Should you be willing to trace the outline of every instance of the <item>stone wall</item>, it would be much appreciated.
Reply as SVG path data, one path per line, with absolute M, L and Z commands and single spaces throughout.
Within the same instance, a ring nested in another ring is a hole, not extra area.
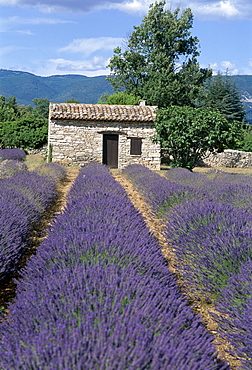
M 155 132 L 154 124 L 150 123 L 128 123 L 122 122 L 118 123 L 110 122 L 97 122 L 58 120 L 52 120 L 49 124 L 49 132 L 48 143 L 52 148 L 52 161 L 68 164 L 79 164 L 90 161 L 95 161 L 102 162 L 103 154 L 103 134 L 108 133 L 119 134 L 118 149 L 118 168 L 122 168 L 130 164 L 138 163 L 146 166 L 152 169 L 160 169 L 160 148 L 159 144 L 154 144 L 151 139 Z M 137 137 L 142 138 L 142 155 L 130 155 L 130 137 Z
M 228 149 L 227 150 L 223 150 L 225 151 L 221 153 L 208 153 L 204 159 L 203 157 L 203 165 L 206 165 L 212 167 L 227 167 L 231 168 L 236 167 L 244 168 L 252 166 L 252 152 L 246 152 Z

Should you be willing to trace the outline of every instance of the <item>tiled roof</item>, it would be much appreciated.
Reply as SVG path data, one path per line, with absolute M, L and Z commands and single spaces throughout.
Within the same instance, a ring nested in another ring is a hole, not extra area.
M 153 122 L 156 116 L 155 112 L 158 108 L 155 106 L 119 105 L 88 104 L 60 103 L 50 103 L 50 119 L 57 120 L 74 120 L 97 121 L 138 122 Z

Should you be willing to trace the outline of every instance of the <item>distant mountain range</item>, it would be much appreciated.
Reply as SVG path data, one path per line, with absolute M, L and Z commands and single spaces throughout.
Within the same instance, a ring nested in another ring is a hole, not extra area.
M 77 100 L 81 103 L 93 104 L 97 103 L 100 97 L 105 93 L 112 94 L 113 90 L 110 84 L 106 79 L 106 76 L 87 77 L 80 75 L 56 75 L 45 77 L 37 76 L 31 73 L 19 71 L 0 69 L 0 94 L 6 97 L 15 96 L 18 104 L 27 105 L 31 105 L 34 98 L 45 98 L 52 102 L 62 102 L 73 98 Z M 252 121 L 252 75 L 237 75 L 231 77 L 240 93 L 247 112 L 247 119 Z
M 52 102 L 63 102 L 73 98 L 77 100 L 81 103 L 93 104 L 97 103 L 99 98 L 105 93 L 112 94 L 113 90 L 110 84 L 106 79 L 106 76 L 88 77 L 80 75 L 56 75 L 45 77 L 37 76 L 31 73 L 19 71 L 0 69 L 0 94 L 6 97 L 15 96 L 18 104 L 27 105 L 33 105 L 32 100 L 35 98 L 45 98 Z

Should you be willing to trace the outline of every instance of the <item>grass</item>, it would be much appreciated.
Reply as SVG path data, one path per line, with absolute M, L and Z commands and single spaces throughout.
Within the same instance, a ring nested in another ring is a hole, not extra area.
M 33 170 L 40 165 L 45 163 L 46 162 L 46 158 L 44 156 L 37 154 L 30 154 L 26 156 L 25 164 L 27 165 L 28 169 L 28 170 L 32 171 Z

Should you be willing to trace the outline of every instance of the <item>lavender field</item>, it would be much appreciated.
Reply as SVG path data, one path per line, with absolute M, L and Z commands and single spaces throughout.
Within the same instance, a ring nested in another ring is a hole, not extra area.
M 21 278 L 17 283 L 17 293 L 14 302 L 10 304 L 8 317 L 0 323 L 0 368 L 4 370 L 11 369 L 107 369 L 164 369 L 193 370 L 230 369 L 229 365 L 217 359 L 216 350 L 212 342 L 213 338 L 205 328 L 198 316 L 190 308 L 184 295 L 180 292 L 176 279 L 168 270 L 168 263 L 162 255 L 157 241 L 150 233 L 139 211 L 134 208 L 122 186 L 115 180 L 105 166 L 95 163 L 91 163 L 81 170 L 69 193 L 65 209 L 54 221 L 50 227 L 47 238 L 43 241 L 36 254 L 32 256 L 21 273 Z M 197 187 L 191 195 L 185 185 L 177 186 L 177 192 L 169 202 L 163 184 L 159 186 L 160 196 L 154 201 L 154 187 L 149 195 L 155 211 L 166 214 L 168 207 L 181 205 L 189 195 L 192 202 L 202 192 Z M 46 205 L 42 192 L 38 197 L 34 194 L 29 198 L 29 193 L 23 189 L 21 194 L 27 197 L 38 211 L 45 209 Z M 40 170 L 33 176 L 42 176 Z M 158 207 L 158 201 L 163 201 L 162 207 Z M 164 182 L 170 181 L 157 175 Z M 224 287 L 218 294 L 224 294 Z M 146 184 L 153 180 L 150 176 Z M 204 202 L 204 194 L 199 196 Z M 242 231 L 247 232 L 245 224 Z M 49 199 L 49 188 L 46 195 Z M 56 183 L 50 179 L 50 184 Z
M 57 194 L 56 189 L 57 182 L 66 175 L 65 169 L 55 164 L 46 164 L 38 168 L 37 172 L 33 171 L 28 171 L 24 162 L 25 154 L 21 149 L 5 149 L 0 151 L 0 174 L 0 223 L 1 227 L 0 234 L 0 282 L 7 280 L 18 270 L 20 261 L 29 247 L 31 231 L 34 225 L 38 223 L 54 200 Z M 48 165 L 50 166 L 50 171 L 55 178 L 48 176 Z M 1 167 L 1 163 L 5 163 L 5 168 Z M 5 176 L 1 176 L 4 172 Z M 15 171 L 12 170 L 15 166 Z
M 219 330 L 223 338 L 228 340 L 233 346 L 232 354 L 241 360 L 241 369 L 251 369 L 252 360 L 252 322 L 251 318 L 252 298 L 251 270 L 252 246 L 252 178 L 248 176 L 233 175 L 217 171 L 210 171 L 205 175 L 194 173 L 182 168 L 171 169 L 162 177 L 142 166 L 136 165 L 130 165 L 124 170 L 124 174 L 131 180 L 152 208 L 156 215 L 162 218 L 166 224 L 165 234 L 171 248 L 175 253 L 175 260 L 176 268 L 184 284 L 184 290 L 196 301 L 212 302 L 220 312 L 213 316 L 219 326 Z

